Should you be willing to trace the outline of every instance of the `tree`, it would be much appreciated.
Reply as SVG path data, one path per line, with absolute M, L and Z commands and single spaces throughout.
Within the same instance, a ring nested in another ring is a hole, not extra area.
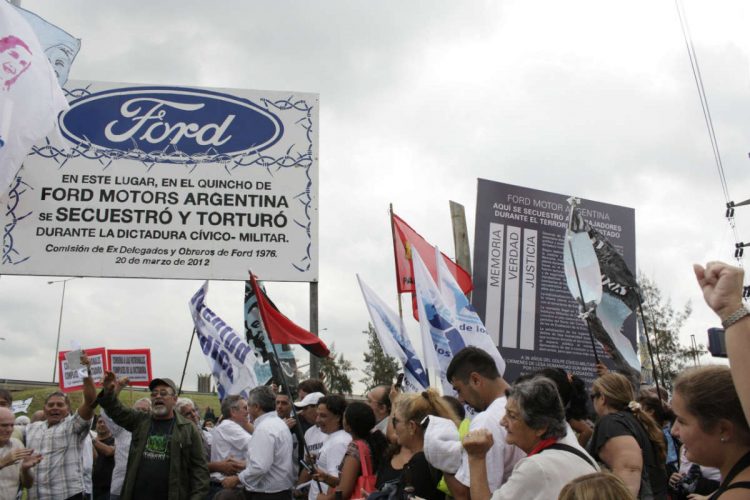
M 670 299 L 665 299 L 657 285 L 643 274 L 639 274 L 638 282 L 641 289 L 646 330 L 651 341 L 655 367 L 655 374 L 660 382 L 667 390 L 671 390 L 673 380 L 686 365 L 694 359 L 695 351 L 691 348 L 684 346 L 679 342 L 679 332 L 693 310 L 689 301 L 681 310 L 675 310 Z M 642 342 L 639 347 L 642 352 L 648 347 Z M 699 349 L 704 352 L 705 347 L 701 345 Z
M 334 342 L 330 346 L 330 356 L 321 360 L 320 375 L 330 393 L 351 394 L 353 389 L 353 383 L 348 373 L 354 370 L 352 363 L 344 358 L 343 354 L 336 354 Z
M 379 385 L 392 385 L 400 368 L 400 363 L 394 358 L 385 354 L 381 346 L 374 328 L 372 324 L 368 323 L 368 329 L 361 332 L 368 336 L 368 349 L 364 353 L 365 370 L 364 368 L 365 377 L 359 381 L 366 385 L 367 391 Z

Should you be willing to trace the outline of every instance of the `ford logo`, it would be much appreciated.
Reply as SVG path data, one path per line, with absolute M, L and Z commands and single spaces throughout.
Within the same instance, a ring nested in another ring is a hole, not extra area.
M 109 90 L 91 94 L 70 102 L 70 109 L 61 115 L 60 124 L 63 135 L 75 144 L 92 145 L 99 148 L 127 152 L 136 149 L 144 152 L 157 154 L 166 162 L 183 162 L 189 159 L 184 155 L 226 155 L 232 157 L 263 150 L 275 144 L 283 134 L 283 124 L 278 117 L 253 102 L 230 95 L 206 90 L 165 87 L 134 87 Z

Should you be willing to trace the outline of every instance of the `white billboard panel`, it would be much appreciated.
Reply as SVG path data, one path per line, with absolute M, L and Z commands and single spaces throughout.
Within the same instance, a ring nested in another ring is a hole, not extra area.
M 152 86 L 111 83 L 70 81 L 65 89 L 72 107 L 59 117 L 65 148 L 53 142 L 34 148 L 7 194 L 2 197 L 4 237 L 1 274 L 245 280 L 249 268 L 262 280 L 285 281 L 316 281 L 318 276 L 318 94 Z

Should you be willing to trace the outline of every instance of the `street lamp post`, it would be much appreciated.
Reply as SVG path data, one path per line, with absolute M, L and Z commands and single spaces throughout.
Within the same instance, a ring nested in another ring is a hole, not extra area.
M 57 369 L 59 346 L 60 342 L 61 328 L 66 287 L 66 283 L 72 280 L 77 278 L 73 277 L 62 280 L 48 281 L 47 284 L 49 285 L 57 283 L 62 283 L 63 285 L 62 289 L 61 302 L 58 325 L 57 334 L 56 346 L 54 354 L 53 373 L 52 382 L 55 383 Z

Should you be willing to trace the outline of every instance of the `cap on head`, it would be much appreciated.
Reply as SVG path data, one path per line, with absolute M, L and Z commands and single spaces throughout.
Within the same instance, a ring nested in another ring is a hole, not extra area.
M 167 378 L 153 378 L 149 384 L 149 390 L 154 390 L 154 388 L 160 385 L 164 385 L 170 387 L 175 394 L 177 394 L 176 384 L 171 379 Z
M 319 400 L 324 397 L 324 394 L 320 392 L 314 392 L 309 394 L 308 394 L 300 401 L 294 403 L 294 406 L 299 409 L 304 408 L 308 406 L 317 405 Z

